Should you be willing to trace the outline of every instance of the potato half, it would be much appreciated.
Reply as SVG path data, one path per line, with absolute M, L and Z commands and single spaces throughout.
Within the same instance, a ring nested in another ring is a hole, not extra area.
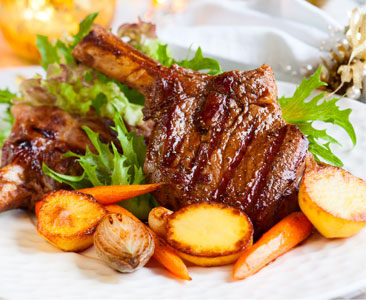
M 329 167 L 322 167 L 306 172 L 301 183 L 298 197 L 300 207 L 303 212 L 321 234 L 327 238 L 348 237 L 356 233 L 366 225 L 366 182 L 361 179 L 356 177 L 340 168 L 327 166 Z
M 93 244 L 93 235 L 99 222 L 107 213 L 106 209 L 98 203 L 92 196 L 73 191 L 58 190 L 47 194 L 43 200 L 37 216 L 37 229 L 38 233 L 56 247 L 64 251 L 81 251 L 89 247 Z
M 167 223 L 167 229 L 166 238 L 169 245 L 176 249 L 182 258 L 197 265 L 206 266 L 216 266 L 228 264 L 234 262 L 241 254 L 244 250 L 252 244 L 253 231 L 253 227 L 251 222 L 247 215 L 242 211 L 233 207 L 214 202 L 202 202 L 190 205 L 179 210 L 170 216 Z

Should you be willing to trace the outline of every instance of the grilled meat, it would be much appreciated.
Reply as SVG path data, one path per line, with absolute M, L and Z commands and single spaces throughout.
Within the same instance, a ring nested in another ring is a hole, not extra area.
M 79 154 L 84 154 L 87 145 L 90 149 L 95 149 L 81 127 L 85 125 L 100 134 L 102 141 L 109 142 L 115 135 L 110 129 L 111 121 L 93 116 L 73 116 L 58 108 L 45 106 L 34 107 L 23 104 L 18 104 L 12 107 L 12 113 L 15 119 L 11 134 L 3 145 L 0 174 L 0 212 L 14 208 L 32 208 L 35 202 L 41 199 L 45 193 L 54 189 L 68 188 L 42 173 L 42 162 L 46 163 L 50 168 L 60 173 L 75 175 L 81 174 L 81 168 L 74 158 L 61 158 L 61 155 L 70 150 Z
M 164 182 L 168 184 L 153 194 L 162 205 L 175 209 L 200 201 L 216 201 L 229 204 L 245 211 L 252 220 L 255 230 L 255 236 L 258 237 L 286 215 L 297 209 L 297 191 L 303 172 L 308 141 L 297 127 L 286 123 L 281 116 L 281 110 L 277 100 L 277 90 L 272 70 L 266 65 L 251 71 L 233 71 L 214 76 L 202 74 L 173 65 L 169 68 L 165 67 L 131 47 L 100 26 L 95 24 L 91 31 L 75 48 L 73 54 L 76 59 L 140 91 L 146 97 L 145 120 L 153 120 L 155 124 L 149 143 L 144 169 L 148 182 Z

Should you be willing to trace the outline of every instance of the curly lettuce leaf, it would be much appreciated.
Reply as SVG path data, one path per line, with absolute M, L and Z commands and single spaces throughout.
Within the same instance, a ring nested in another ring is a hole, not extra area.
M 46 36 L 37 35 L 37 46 L 41 54 L 41 61 L 43 68 L 47 71 L 45 79 L 38 75 L 33 78 L 23 81 L 20 87 L 22 96 L 16 100 L 20 101 L 24 101 L 32 105 L 49 105 L 56 106 L 70 113 L 83 115 L 94 109 L 99 116 L 113 118 L 115 107 L 119 111 L 121 115 L 128 124 L 133 126 L 137 126 L 143 124 L 142 106 L 144 103 L 144 98 L 137 91 L 128 93 L 128 97 L 123 93 L 129 89 L 115 80 L 81 64 L 76 64 L 71 52 L 77 44 L 88 34 L 98 13 L 89 14 L 80 24 L 78 33 L 64 40 L 57 40 L 51 43 Z
M 113 142 L 109 144 L 102 143 L 99 138 L 99 134 L 94 132 L 89 127 L 82 127 L 96 150 L 95 154 L 87 147 L 85 154 L 81 155 L 71 152 L 67 152 L 63 157 L 76 157 L 83 170 L 83 174 L 79 176 L 73 176 L 60 174 L 49 168 L 47 165 L 43 164 L 42 168 L 44 173 L 59 182 L 67 184 L 76 189 L 105 185 L 118 185 L 141 184 L 145 183 L 145 176 L 143 172 L 143 166 L 145 159 L 146 151 L 146 147 L 143 141 L 143 137 L 138 137 L 135 132 L 128 132 L 122 119 L 117 112 L 114 118 L 115 127 L 111 127 L 117 132 L 117 138 L 122 149 L 121 154 L 118 150 L 117 146 Z M 121 202 L 120 204 L 142 219 L 146 219 L 149 211 L 156 205 L 151 195 L 143 195 L 138 197 Z
M 187 58 L 183 60 L 177 61 L 172 57 L 172 53 L 167 44 L 163 43 L 157 39 L 149 39 L 142 45 L 136 48 L 140 50 L 147 55 L 158 61 L 163 65 L 168 67 L 174 64 L 196 71 L 206 73 L 212 75 L 216 75 L 222 73 L 221 67 L 218 61 L 214 59 L 203 56 L 202 50 L 199 46 L 192 59 L 188 59 L 190 53 L 187 54 Z
M 140 45 L 142 46 L 136 48 L 138 49 L 147 55 L 154 59 L 158 61 L 163 65 L 168 67 L 177 62 L 172 58 L 172 53 L 167 44 L 163 44 L 160 40 L 156 39 L 149 39 L 144 45 Z
M 79 25 L 79 29 L 77 33 L 70 37 L 69 41 L 64 42 L 64 41 L 58 39 L 53 43 L 50 42 L 47 36 L 37 35 L 36 45 L 41 55 L 41 65 L 46 71 L 50 65 L 56 63 L 74 63 L 75 61 L 72 55 L 72 51 L 75 47 L 89 32 L 98 13 L 92 13 L 87 16 Z
M 29 79 L 23 80 L 20 86 L 20 92 L 22 96 L 15 100 L 19 102 L 25 102 L 35 106 L 47 105 L 52 106 L 56 106 L 70 113 L 84 115 L 94 108 L 97 114 L 103 117 L 114 118 L 114 109 L 116 108 L 129 125 L 135 126 L 143 123 L 142 105 L 131 103 L 115 81 L 111 80 L 101 80 L 95 71 L 82 65 L 68 64 L 67 65 L 54 63 L 49 65 L 45 78 L 39 76 Z
M 145 22 L 138 18 L 138 23 L 127 23 L 120 25 L 117 31 L 117 36 L 121 38 L 132 46 L 135 47 L 140 47 L 145 44 L 147 40 L 152 40 L 157 39 L 156 30 L 156 25 L 149 22 Z
M 16 96 L 17 95 L 11 92 L 7 89 L 2 89 L 4 90 L 0 90 L 0 102 L 1 106 L 5 109 L 2 116 L 0 126 L 1 126 L 0 135 L 0 149 L 1 149 L 6 139 L 9 137 L 14 120 L 14 118 L 12 115 L 10 110 L 12 105 L 13 105 L 12 101 Z
M 12 105 L 13 105 L 12 101 L 15 97 L 16 99 L 16 94 L 9 91 L 9 89 L 2 89 L 4 90 L 0 90 L 0 104 L 6 105 L 5 116 L 2 120 L 8 122 L 12 122 L 14 119 L 10 111 Z
M 97 18 L 98 14 L 98 12 L 94 12 L 85 17 L 80 23 L 78 32 L 74 35 L 72 37 L 72 41 L 71 48 L 74 48 L 90 31 L 95 19 Z
M 41 55 L 41 64 L 44 69 L 47 70 L 48 66 L 53 63 L 59 63 L 60 59 L 58 53 L 57 48 L 50 43 L 48 37 L 46 36 L 41 35 L 37 35 L 36 44 L 37 47 Z
M 189 60 L 187 59 L 181 61 L 175 62 L 179 65 L 185 68 L 191 69 L 197 71 L 203 72 L 212 75 L 216 75 L 222 73 L 222 70 L 220 65 L 218 61 L 214 59 L 206 57 L 203 56 L 202 51 L 200 47 L 199 46 L 193 58 Z
M 325 98 L 326 94 L 325 92 L 319 94 L 308 101 L 307 100 L 315 89 L 326 84 L 320 80 L 321 68 L 319 68 L 309 79 L 304 78 L 292 97 L 282 97 L 278 99 L 281 106 L 283 118 L 289 123 L 296 125 L 307 137 L 309 141 L 309 149 L 313 154 L 317 161 L 323 160 L 333 165 L 342 167 L 343 163 L 330 149 L 331 144 L 341 145 L 336 139 L 328 134 L 326 130 L 318 130 L 313 127 L 313 121 L 319 121 L 335 125 L 342 127 L 348 134 L 352 141 L 353 145 L 356 145 L 356 135 L 353 126 L 349 120 L 351 109 L 340 110 L 337 104 L 340 98 L 335 98 L 328 100 Z
M 177 64 L 183 67 L 213 75 L 216 75 L 222 73 L 221 66 L 217 60 L 203 56 L 200 46 L 192 59 L 188 59 L 190 50 L 189 51 L 186 59 L 179 61 L 175 60 L 172 56 L 172 52 L 169 48 L 168 45 L 162 42 L 157 38 L 155 25 L 151 23 L 140 20 L 136 23 L 124 24 L 119 27 L 117 35 L 121 38 L 140 51 L 152 58 L 158 61 L 163 65 L 168 67 L 173 64 Z

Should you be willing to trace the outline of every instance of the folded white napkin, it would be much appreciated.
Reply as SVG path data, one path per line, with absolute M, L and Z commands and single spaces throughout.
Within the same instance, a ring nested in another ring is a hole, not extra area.
M 292 77 L 297 76 L 301 77 L 301 69 L 308 64 L 315 64 L 323 55 L 319 49 L 321 43 L 329 38 L 329 26 L 334 30 L 341 30 L 342 26 L 323 11 L 303 0 L 255 0 L 242 1 L 228 0 L 224 1 L 218 0 L 205 0 L 203 1 L 192 1 L 189 6 L 184 12 L 165 20 L 159 27 L 158 36 L 167 43 L 187 47 L 193 44 L 194 47 L 200 46 L 206 55 L 213 55 L 239 61 L 250 68 L 259 66 L 265 63 L 269 65 L 278 73 L 285 73 L 290 81 Z M 292 72 L 287 70 L 292 67 Z M 283 81 L 284 76 L 280 76 Z

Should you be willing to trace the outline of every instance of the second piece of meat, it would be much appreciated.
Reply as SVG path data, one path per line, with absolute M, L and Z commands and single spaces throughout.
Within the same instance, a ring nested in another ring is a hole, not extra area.
M 112 121 L 94 116 L 73 116 L 58 108 L 47 106 L 33 107 L 26 104 L 17 104 L 12 107 L 12 113 L 15 119 L 11 134 L 3 145 L 0 174 L 0 212 L 15 208 L 32 208 L 35 202 L 41 200 L 46 193 L 52 190 L 69 187 L 57 182 L 42 172 L 42 162 L 46 163 L 50 168 L 62 174 L 77 175 L 83 173 L 79 164 L 74 158 L 62 158 L 61 156 L 69 150 L 79 154 L 83 154 L 87 146 L 93 151 L 94 147 L 81 127 L 86 126 L 99 133 L 102 141 L 108 142 L 115 138 L 115 134 L 110 128 Z

